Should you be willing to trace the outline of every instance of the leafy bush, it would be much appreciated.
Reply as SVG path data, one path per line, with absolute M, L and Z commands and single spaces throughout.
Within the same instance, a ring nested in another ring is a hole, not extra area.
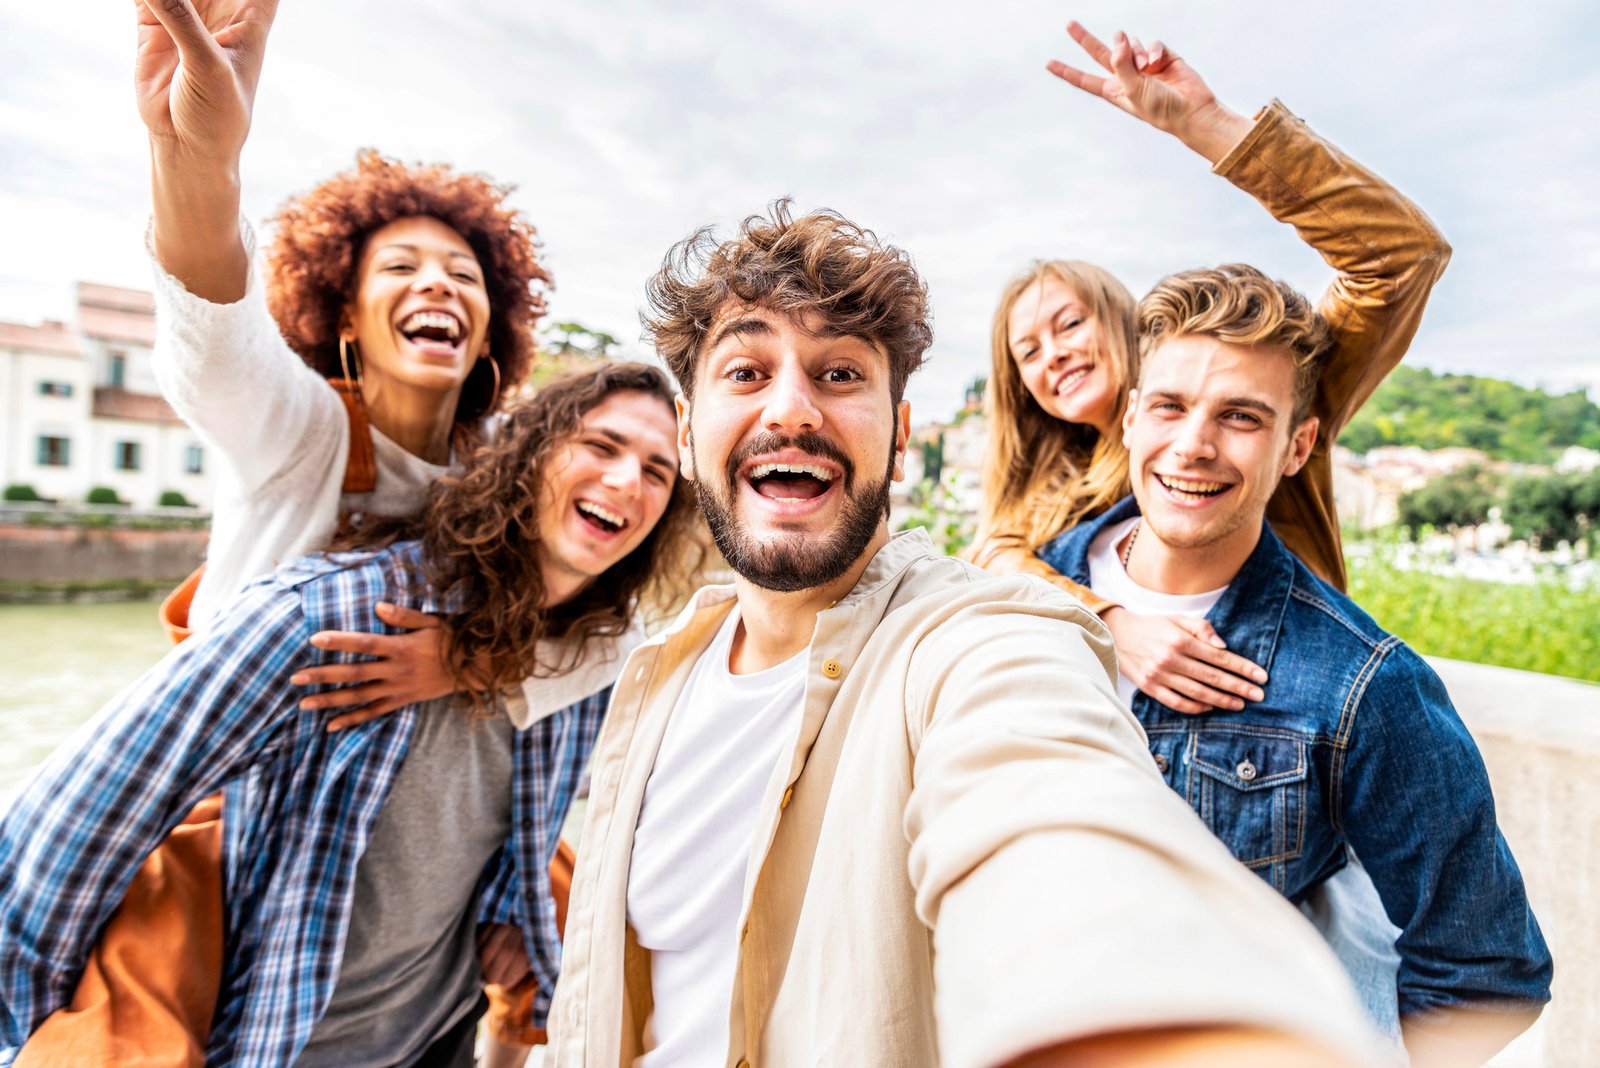
M 37 502 L 43 500 L 31 484 L 8 484 L 3 491 L 3 500 L 21 502 Z
M 941 481 L 925 478 L 910 491 L 911 510 L 897 529 L 904 530 L 919 528 L 927 529 L 936 549 L 948 555 L 957 555 L 971 543 L 975 533 L 975 518 L 963 508 L 954 488 L 954 471 Z
M 172 490 L 165 490 L 161 494 L 158 501 L 159 506 L 166 507 L 193 507 L 192 503 L 180 491 Z
M 90 489 L 85 499 L 86 503 L 98 505 L 120 505 L 124 503 L 113 488 L 105 486 L 96 486 Z
M 1600 616 L 1600 586 L 1574 590 L 1553 576 L 1530 585 L 1492 582 L 1402 569 L 1394 565 L 1389 553 L 1381 549 L 1369 555 L 1349 558 L 1350 596 L 1379 623 L 1424 654 L 1600 682 L 1600 628 L 1593 624 Z

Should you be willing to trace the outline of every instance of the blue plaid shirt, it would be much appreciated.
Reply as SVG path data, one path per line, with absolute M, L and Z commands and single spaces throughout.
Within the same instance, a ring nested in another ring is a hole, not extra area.
M 298 712 L 300 689 L 287 681 L 296 670 L 331 658 L 307 643 L 317 630 L 374 630 L 379 599 L 439 612 L 438 601 L 408 594 L 405 567 L 419 558 L 416 543 L 403 543 L 359 561 L 304 558 L 247 587 L 204 636 L 184 643 L 122 693 L 51 756 L 0 822 L 0 1061 L 9 1065 L 31 1030 L 70 1000 L 90 949 L 140 864 L 199 800 L 225 787 L 225 854 L 228 931 L 223 983 L 207 1051 L 208 1064 L 287 1065 L 295 1060 L 328 1002 L 338 975 L 353 901 L 354 873 L 408 749 L 418 710 L 414 707 L 332 735 L 324 730 L 327 715 Z M 546 872 L 560 829 L 597 734 L 610 693 L 607 689 L 544 718 L 517 734 L 510 838 L 483 872 L 479 920 L 521 925 L 539 987 L 534 1020 L 542 1025 L 559 968 L 560 946 Z

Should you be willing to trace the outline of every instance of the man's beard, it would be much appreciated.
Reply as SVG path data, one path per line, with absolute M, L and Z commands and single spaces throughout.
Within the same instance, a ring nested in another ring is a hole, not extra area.
M 795 592 L 827 585 L 841 576 L 863 555 L 887 515 L 895 454 L 891 450 L 883 479 L 856 490 L 854 465 L 831 441 L 811 431 L 796 436 L 763 434 L 729 456 L 722 486 L 712 488 L 704 478 L 695 482 L 699 502 L 719 551 L 737 574 L 760 587 L 777 592 Z M 735 504 L 738 470 L 749 456 L 790 447 L 837 462 L 843 470 L 844 502 L 837 522 L 827 534 L 778 534 L 763 543 L 750 535 L 738 517 Z

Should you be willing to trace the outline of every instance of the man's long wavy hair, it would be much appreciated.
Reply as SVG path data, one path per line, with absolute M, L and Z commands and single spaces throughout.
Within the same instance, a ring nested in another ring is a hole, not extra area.
M 266 288 L 269 307 L 286 342 L 314 369 L 329 379 L 342 376 L 337 334 L 347 306 L 356 294 L 357 270 L 370 234 L 401 217 L 430 217 L 445 223 L 469 244 L 482 270 L 491 310 L 487 346 L 500 375 L 480 358 L 462 385 L 455 415 L 456 426 L 474 431 L 483 417 L 521 386 L 532 365 L 535 346 L 533 328 L 545 311 L 544 293 L 552 281 L 540 259 L 537 233 L 525 215 L 506 203 L 512 189 L 478 174 L 458 173 L 445 164 L 407 164 L 367 149 L 358 154 L 355 166 L 282 205 L 272 221 L 273 239 L 267 251 Z
M 616 392 L 638 392 L 657 399 L 671 411 L 675 391 L 659 368 L 639 363 L 617 362 L 566 374 L 545 385 L 534 397 L 508 407 L 492 440 L 480 446 L 460 474 L 438 479 L 431 488 L 424 512 L 408 519 L 378 518 L 346 535 L 344 547 L 380 548 L 401 540 L 420 539 L 422 560 L 411 586 L 431 590 L 437 601 L 461 607 L 445 618 L 445 657 L 460 689 L 482 697 L 531 676 L 558 674 L 573 668 L 591 642 L 624 633 L 637 610 L 665 612 L 682 603 L 697 583 L 708 558 L 708 542 L 690 486 L 678 479 L 662 518 L 641 544 L 570 600 L 553 608 L 544 608 L 545 585 L 537 553 L 541 499 L 553 456 L 578 433 L 584 415 Z M 560 652 L 538 648 L 542 639 L 559 639 Z
M 981 473 L 984 503 L 979 525 L 979 553 L 988 538 L 1021 543 L 1031 552 L 1072 525 L 1103 511 L 1127 492 L 1128 458 L 1120 427 L 1128 390 L 1135 380 L 1137 349 L 1135 300 L 1119 280 L 1100 267 L 1080 261 L 1041 261 L 1007 284 L 1000 294 L 991 329 L 991 371 L 984 403 L 990 431 Z M 1104 350 L 1094 356 L 1106 364 L 1117 399 L 1112 434 L 1102 435 L 1091 426 L 1066 422 L 1044 411 L 1027 390 L 1010 347 L 1009 317 L 1017 302 L 1049 276 L 1069 288 L 1099 325 Z

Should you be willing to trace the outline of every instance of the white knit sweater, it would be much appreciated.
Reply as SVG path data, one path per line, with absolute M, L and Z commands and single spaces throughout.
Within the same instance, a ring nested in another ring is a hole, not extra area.
M 379 515 L 404 515 L 419 509 L 429 484 L 449 469 L 420 460 L 373 427 L 372 435 L 377 471 L 376 489 L 363 495 L 341 493 L 351 432 L 343 403 L 323 377 L 306 365 L 282 337 L 267 308 L 253 230 L 242 218 L 239 225 L 251 265 L 244 298 L 231 304 L 217 304 L 193 295 L 152 257 L 158 327 L 152 362 L 162 393 L 217 459 L 218 475 L 206 569 L 190 610 L 190 626 L 198 633 L 245 584 L 293 558 L 327 546 L 342 511 L 350 510 Z M 621 646 L 591 649 L 577 669 L 557 679 L 527 680 L 528 709 L 511 708 L 513 718 L 523 720 L 550 712 L 599 689 L 614 678 L 623 655 L 639 639 L 632 635 Z

